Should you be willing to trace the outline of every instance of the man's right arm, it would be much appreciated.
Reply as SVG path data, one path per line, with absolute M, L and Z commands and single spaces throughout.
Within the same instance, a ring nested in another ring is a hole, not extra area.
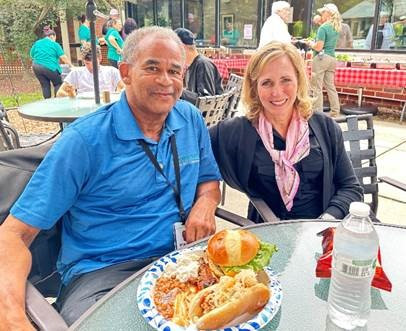
M 1 320 L 0 330 L 34 330 L 25 313 L 25 299 L 26 281 L 31 268 L 32 259 L 31 254 L 28 248 L 40 230 L 24 223 L 11 215 L 9 215 L 0 227 L 0 322 Z
M 67 97 L 67 96 L 71 97 L 75 97 L 76 95 L 75 87 L 72 85 L 66 82 L 63 82 L 63 83 L 60 87 L 57 92 L 56 97 Z

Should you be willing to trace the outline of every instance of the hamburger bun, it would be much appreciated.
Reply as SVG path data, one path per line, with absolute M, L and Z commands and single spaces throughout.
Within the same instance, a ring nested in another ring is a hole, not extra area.
M 235 230 L 223 230 L 212 236 L 208 242 L 207 253 L 209 259 L 215 264 L 220 266 L 229 267 L 245 265 L 255 257 L 260 247 L 260 243 L 255 235 L 247 231 L 240 229 Z

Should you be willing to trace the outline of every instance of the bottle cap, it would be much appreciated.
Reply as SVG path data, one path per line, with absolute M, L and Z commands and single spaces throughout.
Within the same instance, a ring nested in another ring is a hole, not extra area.
M 350 204 L 349 211 L 350 213 L 357 216 L 364 217 L 365 217 L 369 216 L 370 208 L 368 204 L 361 202 L 353 202 Z

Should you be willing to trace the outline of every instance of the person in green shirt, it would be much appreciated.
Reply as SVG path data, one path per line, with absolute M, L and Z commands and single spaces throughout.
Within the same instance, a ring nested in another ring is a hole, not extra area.
M 48 25 L 43 30 L 44 38 L 37 40 L 33 45 L 30 51 L 30 56 L 32 60 L 32 65 L 33 71 L 41 86 L 43 97 L 46 99 L 51 97 L 51 81 L 54 88 L 54 96 L 62 84 L 61 74 L 62 70 L 59 61 L 72 66 L 68 58 L 64 53 L 63 49 L 56 41 L 56 34 Z
M 338 94 L 335 87 L 334 81 L 336 65 L 335 50 L 340 31 L 341 31 L 341 16 L 335 4 L 330 3 L 317 10 L 321 15 L 322 23 L 317 32 L 316 42 L 310 42 L 310 47 L 314 50 L 313 54 L 312 69 L 311 87 L 314 99 L 313 109 L 316 111 L 323 111 L 323 84 L 326 89 L 330 105 L 331 114 L 338 114 L 340 110 L 340 104 Z
M 105 40 L 108 47 L 107 58 L 112 66 L 118 68 L 118 62 L 121 61 L 122 54 L 122 50 L 124 42 L 119 32 L 120 32 L 122 28 L 122 24 L 120 19 L 112 19 L 110 22 L 110 27 L 109 27 L 105 36 Z
M 222 42 L 224 45 L 231 46 L 236 46 L 240 37 L 240 32 L 236 29 L 233 28 L 233 23 L 229 21 L 228 20 L 225 24 L 225 28 L 223 31 L 223 37 Z
M 81 45 L 81 47 L 86 47 L 84 46 L 90 45 L 91 41 L 90 23 L 87 19 L 85 14 L 80 15 L 82 16 L 78 16 L 78 20 L 82 23 L 81 24 L 78 30 L 78 35 Z M 99 42 L 103 44 L 104 40 L 103 38 L 97 38 L 96 36 L 96 43 L 98 46 Z

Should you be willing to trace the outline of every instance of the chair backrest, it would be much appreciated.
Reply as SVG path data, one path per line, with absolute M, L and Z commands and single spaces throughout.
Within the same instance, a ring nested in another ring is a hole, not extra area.
M 235 88 L 235 91 L 229 103 L 227 110 L 226 110 L 224 118 L 232 118 L 237 112 L 237 108 L 241 97 L 241 93 L 243 84 L 243 77 L 239 76 L 235 74 L 231 74 L 225 88 L 225 92 L 227 92 Z
M 231 90 L 220 95 L 200 97 L 197 98 L 196 106 L 201 112 L 205 120 L 207 127 L 213 126 L 222 120 L 230 101 L 230 99 L 233 95 L 235 91 L 235 88 L 231 89 Z
M 11 207 L 21 194 L 32 175 L 52 145 L 53 141 L 36 147 L 0 152 L 0 186 L 1 190 L 0 199 L 0 224 L 3 222 L 9 213 Z M 49 230 L 41 231 L 30 247 L 32 258 L 32 267 L 28 280 L 46 297 L 50 296 L 55 297 L 59 291 L 60 281 L 59 275 L 56 271 L 56 263 L 59 252 L 60 244 L 60 231 L 59 224 Z
M 7 121 L 7 116 L 6 112 L 2 103 L 0 103 L 0 151 L 11 150 L 11 149 L 20 148 L 20 144 L 19 137 L 17 132 Z
M 336 123 L 342 124 L 343 136 L 346 149 L 353 166 L 355 172 L 364 190 L 364 198 L 367 197 L 365 200 L 370 206 L 376 216 L 378 205 L 378 184 L 376 160 L 376 151 L 374 137 L 373 119 L 372 114 L 367 114 L 363 115 L 353 115 L 335 118 Z

